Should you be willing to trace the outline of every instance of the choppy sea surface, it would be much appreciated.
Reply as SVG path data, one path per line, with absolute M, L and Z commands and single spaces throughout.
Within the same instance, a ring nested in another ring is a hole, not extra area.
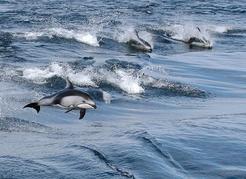
M 0 178 L 89 178 L 128 178 L 145 179 L 180 178 L 226 178 L 231 179 L 246 178 L 246 42 L 246 0 L 229 1 L 225 0 L 194 1 L 190 0 L 111 1 L 105 0 L 86 0 L 82 1 L 48 0 L 31 1 L 21 0 L 0 0 L 0 174 Z M 33 109 L 23 109 L 23 105 L 64 88 L 66 76 L 72 81 L 78 89 L 85 91 L 92 95 L 97 104 L 97 110 L 89 110 L 83 120 L 78 120 L 79 112 L 75 111 L 65 114 L 63 109 L 52 107 L 42 107 L 38 115 Z M 213 49 L 191 48 L 182 42 L 197 35 L 197 27 L 201 28 L 201 34 L 212 43 Z M 139 36 L 150 44 L 153 50 L 150 54 L 129 48 L 126 42 L 136 37 L 135 30 L 139 31 Z M 172 39 L 167 38 L 167 34 L 172 34 Z

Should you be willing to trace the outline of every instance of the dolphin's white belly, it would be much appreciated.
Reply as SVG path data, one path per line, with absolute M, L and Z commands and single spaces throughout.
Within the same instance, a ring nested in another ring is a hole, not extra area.
M 208 48 L 212 48 L 212 44 L 208 43 L 198 42 L 193 42 L 189 45 L 191 45 L 195 47 Z
M 82 97 L 78 96 L 65 96 L 67 97 L 63 97 L 60 102 L 60 106 L 61 105 L 65 107 L 75 107 L 79 104 L 83 103 L 83 99 L 84 100 Z

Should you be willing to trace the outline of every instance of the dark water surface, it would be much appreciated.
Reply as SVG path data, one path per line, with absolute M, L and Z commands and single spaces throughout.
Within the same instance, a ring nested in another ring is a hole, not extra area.
M 245 0 L 229 1 L 225 0 L 195 1 L 188 0 L 119 1 L 88 1 L 42 0 L 38 1 L 12 0 L 0 0 L 0 155 L 0 178 L 144 178 L 148 179 L 175 178 L 246 178 L 246 45 L 246 4 Z M 65 84 L 64 77 L 69 77 L 78 88 L 91 94 L 97 103 L 98 109 L 88 111 L 84 119 L 80 121 L 78 110 L 65 114 L 63 109 L 43 107 L 38 115 L 34 110 L 21 108 L 26 104 L 62 89 Z M 139 31 L 139 35 L 153 47 L 152 53 L 145 53 L 130 49 L 126 42 L 136 37 L 134 30 Z M 190 48 L 183 41 L 201 34 L 212 43 L 213 49 Z M 167 34 L 171 34 L 173 40 L 167 38 Z M 198 35 L 196 27 L 202 30 Z

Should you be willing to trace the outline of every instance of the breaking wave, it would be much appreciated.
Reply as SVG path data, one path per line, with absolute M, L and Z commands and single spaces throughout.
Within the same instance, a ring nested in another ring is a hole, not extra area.
M 136 30 L 135 28 L 130 26 L 131 27 L 125 28 L 127 29 L 123 28 L 117 29 L 117 30 L 114 35 L 114 39 L 121 43 L 126 43 L 130 41 L 131 40 L 135 40 L 139 42 L 140 43 L 142 43 L 139 39 L 136 34 Z M 152 34 L 146 31 L 139 31 L 138 34 L 140 38 L 141 38 L 150 44 L 150 45 L 153 50 L 154 44 L 154 43 L 153 39 Z
M 40 84 L 44 84 L 49 83 L 51 78 L 58 77 L 61 79 L 67 77 L 75 84 L 79 86 L 84 87 L 100 88 L 106 90 L 112 90 L 121 91 L 128 94 L 147 94 L 156 95 L 156 92 L 160 92 L 157 94 L 173 95 L 177 95 L 193 97 L 205 97 L 206 93 L 203 91 L 181 83 L 176 82 L 172 82 L 166 79 L 165 78 L 166 73 L 162 73 L 162 77 L 160 78 L 152 76 L 150 70 L 149 66 L 143 66 L 136 64 L 128 62 L 115 59 L 111 59 L 106 61 L 103 65 L 90 65 L 82 67 L 79 67 L 70 63 L 60 63 L 56 62 L 52 63 L 47 66 L 40 67 L 36 67 L 20 69 L 22 72 L 21 77 L 34 83 Z
M 44 38 L 48 38 L 50 39 L 57 38 L 61 38 L 74 40 L 88 45 L 97 47 L 99 46 L 99 42 L 96 35 L 90 32 L 78 31 L 74 30 L 70 30 L 63 28 L 51 28 L 49 29 L 45 29 L 42 31 L 33 31 L 22 33 L 17 33 L 16 35 L 20 37 L 23 37 L 28 40 L 36 40 Z

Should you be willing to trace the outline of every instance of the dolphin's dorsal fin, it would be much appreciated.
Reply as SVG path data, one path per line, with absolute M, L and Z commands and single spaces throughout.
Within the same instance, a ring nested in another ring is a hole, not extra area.
M 137 30 L 135 29 L 134 31 L 137 38 L 139 39 L 140 38 Z
M 68 77 L 66 79 L 66 87 L 64 88 L 69 89 L 74 89 L 74 87 L 71 81 L 70 81 Z
M 151 48 L 152 48 L 150 44 L 139 36 L 139 33 L 136 29 L 135 32 L 136 36 L 138 39 L 139 40 L 145 45 Z
M 199 32 L 201 32 L 200 28 L 198 27 L 196 27 Z

